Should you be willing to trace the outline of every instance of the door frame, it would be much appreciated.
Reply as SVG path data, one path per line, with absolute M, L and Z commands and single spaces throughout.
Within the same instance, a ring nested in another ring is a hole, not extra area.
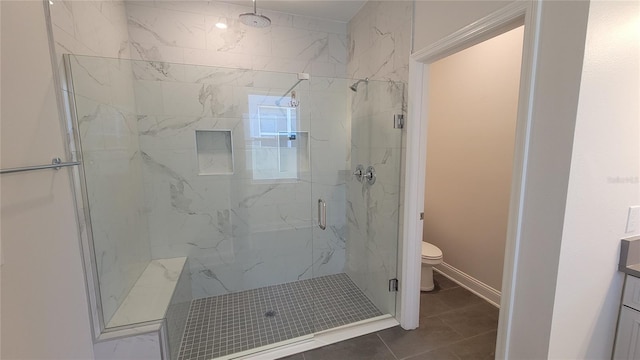
M 500 316 L 497 337 L 496 358 L 503 358 L 509 353 L 511 320 L 513 315 L 514 292 L 518 260 L 528 151 L 532 119 L 532 107 L 539 33 L 540 7 L 537 1 L 516 1 L 412 54 L 409 65 L 407 143 L 403 233 L 401 255 L 401 304 L 399 318 L 402 327 L 407 330 L 418 328 L 420 301 L 421 249 L 423 226 L 420 214 L 424 212 L 424 204 L 427 140 L 427 103 L 429 68 L 431 63 L 503 33 L 524 24 L 524 35 L 517 117 L 514 157 L 507 237 L 505 249 Z

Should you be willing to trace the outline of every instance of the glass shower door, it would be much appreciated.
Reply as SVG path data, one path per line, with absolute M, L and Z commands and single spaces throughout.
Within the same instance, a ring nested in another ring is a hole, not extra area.
M 384 81 L 367 81 L 356 85 L 356 91 L 351 91 L 351 104 L 350 164 L 351 176 L 347 177 L 348 233 L 347 244 L 346 272 L 382 313 L 395 316 L 396 306 L 396 293 L 393 288 L 393 279 L 397 279 L 397 267 L 401 178 L 402 130 L 394 127 L 394 116 L 402 113 L 404 85 L 400 82 Z M 361 177 L 352 174 L 360 167 L 364 171 Z
M 321 198 L 326 204 L 326 230 L 314 225 L 313 233 L 314 269 L 316 300 L 316 332 L 350 323 L 388 315 L 395 316 L 396 292 L 389 290 L 389 281 L 396 278 L 400 189 L 400 168 L 403 130 L 392 127 L 394 115 L 402 113 L 403 95 L 403 84 L 385 81 L 363 81 L 352 87 L 357 80 L 315 77 L 310 82 L 311 113 L 312 189 L 314 201 Z M 358 164 L 364 170 L 361 178 L 353 175 Z M 369 168 L 372 175 L 366 175 Z

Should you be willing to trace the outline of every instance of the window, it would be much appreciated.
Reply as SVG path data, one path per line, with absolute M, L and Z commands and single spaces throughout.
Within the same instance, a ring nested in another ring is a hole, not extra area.
M 251 159 L 250 163 L 253 171 L 253 180 L 295 179 L 299 178 L 299 172 L 308 170 L 308 132 L 297 132 L 298 122 L 298 108 L 287 106 L 291 99 L 287 97 L 282 98 L 277 96 L 259 95 L 249 95 L 251 151 L 250 150 Z

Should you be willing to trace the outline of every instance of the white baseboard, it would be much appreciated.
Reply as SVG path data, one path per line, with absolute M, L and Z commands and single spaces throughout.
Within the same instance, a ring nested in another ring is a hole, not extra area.
M 444 262 L 434 267 L 437 272 L 448 278 L 487 301 L 498 308 L 500 308 L 500 304 L 501 292 L 467 274 Z

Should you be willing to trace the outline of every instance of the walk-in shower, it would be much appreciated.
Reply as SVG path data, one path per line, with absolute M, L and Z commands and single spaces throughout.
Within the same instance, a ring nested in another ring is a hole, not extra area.
M 390 119 L 402 109 L 403 84 L 382 81 L 344 79 L 240 69 L 78 56 L 69 56 L 66 63 L 75 116 L 74 132 L 82 165 L 77 178 L 82 189 L 81 203 L 92 252 L 91 268 L 99 285 L 96 293 L 101 327 L 110 332 L 161 320 L 164 325 L 171 359 L 205 359 L 231 357 L 314 336 L 318 332 L 363 321 L 395 316 L 396 294 L 390 286 L 396 276 L 400 174 L 401 131 L 392 127 Z M 376 167 L 376 183 L 360 182 L 352 174 L 357 164 Z M 318 198 L 327 206 L 322 230 L 317 210 Z M 356 92 L 348 91 L 364 81 L 369 85 Z

